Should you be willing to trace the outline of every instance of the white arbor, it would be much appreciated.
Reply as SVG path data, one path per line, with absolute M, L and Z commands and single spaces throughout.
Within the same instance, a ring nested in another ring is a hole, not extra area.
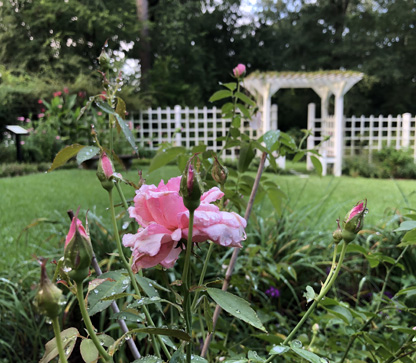
M 342 143 L 344 124 L 343 110 L 344 106 L 344 95 L 358 82 L 363 78 L 363 73 L 350 71 L 339 71 L 300 72 L 254 72 L 245 78 L 243 86 L 251 92 L 257 99 L 262 109 L 263 133 L 267 132 L 271 128 L 270 119 L 271 98 L 279 89 L 286 88 L 311 88 L 318 94 L 321 99 L 321 115 L 322 119 L 326 119 L 329 115 L 328 108 L 331 95 L 335 96 L 335 106 L 334 115 L 335 123 L 333 132 L 334 154 L 334 174 L 340 177 L 342 169 L 343 141 Z

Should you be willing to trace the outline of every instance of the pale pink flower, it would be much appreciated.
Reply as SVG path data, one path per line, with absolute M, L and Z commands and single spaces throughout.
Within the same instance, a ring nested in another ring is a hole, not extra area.
M 25 143 L 25 141 L 20 141 L 20 145 L 24 145 Z
M 67 234 L 64 247 L 66 248 L 68 244 L 73 238 L 77 230 L 83 238 L 85 238 L 89 240 L 89 236 L 87 235 L 86 231 L 83 226 L 81 221 L 77 218 L 76 217 L 72 219 L 72 220 L 68 234 Z
M 179 192 L 181 176 L 169 180 L 166 185 L 162 180 L 158 186 L 152 185 L 144 185 L 137 191 L 134 200 L 134 207 L 129 208 L 130 217 L 134 218 L 141 226 L 136 234 L 126 234 L 123 238 L 123 245 L 131 248 L 133 252 L 133 271 L 137 272 L 142 268 L 152 267 L 159 264 L 167 268 L 172 267 L 181 252 L 180 240 L 188 238 L 189 211 L 184 205 Z M 201 204 L 194 212 L 194 225 L 192 239 L 194 243 L 210 240 L 219 245 L 233 247 L 241 247 L 241 241 L 245 239 L 246 220 L 235 213 L 220 211 L 218 207 L 211 203 L 222 198 L 224 194 L 218 188 L 214 187 L 201 196 Z
M 46 115 L 44 113 L 40 113 L 36 116 L 38 116 L 38 118 L 42 118 Z
M 107 179 L 111 179 L 110 178 L 114 172 L 113 164 L 105 152 L 102 153 L 101 160 L 100 159 L 101 164 L 104 174 Z
M 25 121 L 25 117 L 17 117 L 17 120 L 22 122 Z
M 233 69 L 233 73 L 236 78 L 240 78 L 246 71 L 246 66 L 243 64 L 239 64 Z
M 60 140 L 62 138 L 58 135 L 54 138 L 56 138 L 56 140 Z

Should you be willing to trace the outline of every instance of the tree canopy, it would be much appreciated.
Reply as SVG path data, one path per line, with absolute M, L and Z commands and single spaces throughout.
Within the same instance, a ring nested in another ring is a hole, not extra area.
M 144 24 L 137 19 L 138 1 L 130 0 L 111 1 L 101 0 L 41 0 L 2 0 L 0 4 L 0 99 L 0 119 L 17 112 L 27 112 L 18 98 L 25 95 L 34 100 L 58 84 L 73 84 L 74 88 L 86 90 L 93 85 L 99 86 L 99 77 L 93 76 L 97 57 L 107 39 L 112 50 L 124 49 L 125 58 L 140 58 L 141 30 L 143 24 L 149 29 L 148 48 L 151 65 L 147 89 L 139 89 L 135 83 L 131 86 L 140 98 L 158 106 L 188 105 L 206 105 L 210 95 L 238 63 L 245 63 L 249 71 L 310 71 L 336 69 L 358 70 L 365 73 L 366 78 L 351 90 L 346 100 L 346 113 L 365 114 L 416 112 L 416 106 L 413 101 L 416 89 L 416 64 L 413 59 L 416 52 L 416 1 L 402 0 L 258 0 L 247 13 L 239 0 L 225 0 L 221 2 L 210 0 L 151 0 L 148 4 L 149 20 Z M 284 106 L 280 108 L 284 128 L 299 124 L 297 120 L 304 117 L 306 103 L 318 100 L 312 91 L 300 90 L 278 91 L 275 102 Z M 140 104 L 132 99 L 128 107 L 133 108 Z

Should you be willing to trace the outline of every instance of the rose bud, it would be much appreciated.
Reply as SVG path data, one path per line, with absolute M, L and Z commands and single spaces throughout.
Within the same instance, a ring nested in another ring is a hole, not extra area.
M 226 180 L 228 176 L 228 172 L 227 168 L 221 165 L 216 156 L 214 156 L 214 161 L 211 174 L 214 180 L 221 185 L 224 185 Z
M 113 165 L 110 159 L 105 152 L 102 152 L 100 156 L 100 157 L 96 174 L 101 183 L 103 188 L 109 191 L 114 187 L 114 184 L 112 180 L 110 180 L 111 176 L 113 175 L 114 171 Z
M 40 314 L 44 315 L 51 319 L 53 319 L 57 317 L 61 311 L 63 299 L 62 292 L 56 285 L 51 282 L 47 275 L 46 268 L 46 260 L 41 261 L 41 276 L 39 289 L 35 297 L 34 305 L 36 306 Z
M 77 282 L 82 282 L 89 274 L 89 267 L 92 260 L 93 252 L 91 242 L 80 220 L 76 217 L 73 217 L 71 224 L 70 229 L 66 237 L 64 252 L 64 264 L 67 269 L 70 269 L 68 276 Z
M 192 164 L 192 157 L 188 162 L 186 166 L 183 174 L 181 179 L 180 188 L 180 195 L 182 196 L 184 205 L 188 210 L 193 211 L 198 208 L 203 191 L 202 184 L 198 173 L 196 173 Z
M 363 200 L 358 203 L 346 216 L 343 222 L 343 226 L 342 237 L 346 243 L 348 243 L 355 239 L 356 236 L 363 226 L 364 217 L 366 213 L 367 209 L 367 200 Z
M 241 77 L 245 74 L 246 70 L 246 66 L 243 64 L 239 64 L 233 69 L 233 73 L 236 78 L 240 78 Z

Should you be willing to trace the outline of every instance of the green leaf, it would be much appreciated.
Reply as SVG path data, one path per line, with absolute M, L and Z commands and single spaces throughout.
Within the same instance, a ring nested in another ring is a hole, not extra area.
M 136 274 L 136 279 L 138 283 L 145 293 L 149 298 L 155 297 L 160 298 L 158 291 L 154 288 L 153 281 L 145 277 L 139 276 L 141 275 Z M 159 311 L 159 312 L 163 314 L 162 306 L 161 306 L 160 302 L 156 302 L 155 304 Z
M 123 99 L 119 97 L 117 97 L 116 113 L 124 120 L 125 120 L 126 116 L 126 105 Z
M 241 144 L 239 157 L 238 158 L 238 171 L 241 173 L 246 172 L 251 162 L 255 156 L 255 152 L 252 147 L 251 143 L 245 143 L 245 142 Z
M 244 105 L 237 103 L 236 106 L 247 119 L 250 119 L 251 116 L 249 111 L 248 110 Z
M 314 363 L 322 363 L 322 362 L 321 358 L 317 355 L 313 353 L 302 348 L 299 348 L 294 345 L 292 341 L 291 346 L 291 350 L 296 354 L 309 362 Z
M 290 349 L 289 347 L 285 346 L 277 345 L 279 346 L 274 346 L 269 352 L 270 355 L 280 355 L 285 353 L 289 351 Z
M 88 301 L 89 307 L 88 312 L 90 316 L 102 311 L 111 305 L 112 300 L 102 301 L 101 298 L 107 297 L 121 293 L 126 290 L 130 283 L 129 278 L 124 274 L 126 270 L 118 270 L 105 273 L 101 275 L 98 280 L 105 280 L 89 292 L 88 297 Z
M 263 136 L 263 140 L 266 146 L 269 151 L 274 151 L 272 148 L 278 141 L 281 133 L 280 130 L 268 130 Z
M 292 161 L 295 163 L 299 161 L 305 154 L 305 152 L 299 152 L 297 153 L 296 153 Z
M 69 328 L 61 332 L 61 338 L 63 342 L 63 350 L 64 348 L 66 358 L 69 358 L 75 346 L 76 341 L 79 336 L 79 331 L 75 328 Z M 45 344 L 45 352 L 43 356 L 38 363 L 45 363 L 49 362 L 53 359 L 59 355 L 58 349 L 56 343 L 56 338 L 54 338 Z
M 346 308 L 340 305 L 331 305 L 329 306 L 323 306 L 325 310 L 326 310 L 336 316 L 342 320 L 347 324 L 351 324 L 353 320 L 353 317 L 350 311 Z
M 265 362 L 265 359 L 261 358 L 256 351 L 249 351 L 248 354 L 248 358 L 250 362 L 256 363 L 260 363 Z
M 98 147 L 92 146 L 86 146 L 78 152 L 77 157 L 77 161 L 78 165 L 79 165 L 85 161 L 91 159 L 98 154 L 99 154 L 100 150 Z
M 313 156 L 310 156 L 311 161 L 318 175 L 322 176 L 322 165 L 320 161 L 317 157 Z
M 137 312 L 137 310 L 132 310 L 130 311 L 122 311 L 118 313 L 115 313 L 111 315 L 110 319 L 121 320 L 126 320 L 124 321 L 139 323 L 137 322 L 145 321 L 145 315 Z
M 307 286 L 306 288 L 306 292 L 304 292 L 303 297 L 305 297 L 308 303 L 314 300 L 316 296 L 316 294 L 314 290 L 311 286 Z
M 117 120 L 118 124 L 123 132 L 125 137 L 129 143 L 132 147 L 135 153 L 138 153 L 138 149 L 136 145 L 134 137 L 131 130 L 123 119 L 118 113 L 107 104 L 102 102 L 96 102 L 96 105 L 105 112 L 114 116 L 115 116 L 116 120 Z
M 408 231 L 414 229 L 416 229 L 416 221 L 405 221 L 400 224 L 399 228 L 398 228 L 393 231 L 397 232 L 404 231 Z
M 416 229 L 414 229 L 409 231 L 403 236 L 402 241 L 398 246 L 401 247 L 407 246 L 416 244 Z
M 186 149 L 183 147 L 171 147 L 173 148 L 162 149 L 162 151 L 157 153 L 155 157 L 153 158 L 149 168 L 149 173 L 154 171 L 174 160 L 178 157 L 178 155 L 186 153 Z
M 84 145 L 76 144 L 72 144 L 74 145 L 67 146 L 63 149 L 59 151 L 55 157 L 51 166 L 48 172 L 50 172 L 55 169 L 65 164 L 70 159 L 76 155 L 77 155 L 79 151 L 85 147 Z
M 412 287 L 406 288 L 398 291 L 396 294 L 396 296 L 406 295 L 406 298 L 416 295 L 416 286 L 414 286 Z
M 228 90 L 221 90 L 216 92 L 210 97 L 209 102 L 214 102 L 222 99 L 227 98 L 232 96 L 232 92 Z
M 271 188 L 267 189 L 267 194 L 269 198 L 269 199 L 278 215 L 281 216 L 282 212 L 282 208 L 283 200 L 288 197 L 286 197 L 285 193 L 281 191 L 279 187 L 275 188 Z
M 227 88 L 231 91 L 234 91 L 237 87 L 237 83 L 233 82 L 229 82 L 231 83 L 225 83 L 221 85 Z
M 205 296 L 203 297 L 204 301 L 204 314 L 205 320 L 207 327 L 208 332 L 211 333 L 213 330 L 213 315 L 211 309 L 209 305 L 209 301 L 207 297 Z
M 250 98 L 241 92 L 236 92 L 235 94 L 235 98 L 236 97 L 245 103 L 251 106 L 255 107 L 256 105 L 255 101 L 254 101 Z
M 133 361 L 133 363 L 163 363 L 163 360 L 155 356 L 146 356 Z
M 169 363 L 186 363 L 186 354 L 179 350 L 177 350 L 172 356 L 170 360 L 169 359 Z M 200 356 L 192 355 L 192 363 L 208 363 L 208 361 Z
M 84 362 L 89 363 L 94 363 L 98 361 L 100 355 L 94 343 L 91 339 L 83 339 L 80 345 L 80 352 Z
M 124 335 L 131 335 L 137 333 L 147 333 L 153 335 L 160 335 L 171 336 L 181 340 L 188 341 L 192 340 L 191 339 L 191 338 L 186 332 L 182 330 L 165 328 L 149 327 L 144 327 L 146 328 L 139 328 L 131 330 L 127 333 Z
M 213 288 L 207 288 L 207 291 L 211 298 L 224 310 L 235 317 L 240 319 L 253 326 L 261 330 L 266 332 L 266 330 L 255 312 L 250 306 L 247 301 L 228 292 Z

